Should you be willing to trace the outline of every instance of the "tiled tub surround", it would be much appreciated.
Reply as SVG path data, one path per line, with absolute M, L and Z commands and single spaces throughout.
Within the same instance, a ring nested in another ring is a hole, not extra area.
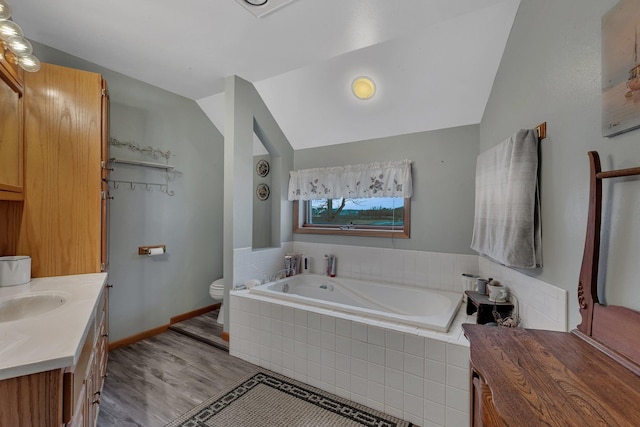
M 230 354 L 327 391 L 423 426 L 466 426 L 469 422 L 469 355 L 468 344 L 461 331 L 461 323 L 476 321 L 474 317 L 465 315 L 464 310 L 459 311 L 448 333 L 442 333 L 416 327 L 364 318 L 333 311 L 255 295 L 245 291 L 232 291 L 230 305 Z
M 311 258 L 311 272 L 321 274 L 324 266 L 324 254 L 335 254 L 337 258 L 337 275 L 357 279 L 378 281 L 459 292 L 463 292 L 461 277 L 461 273 L 476 273 L 478 269 L 478 257 L 474 255 L 464 255 L 408 250 L 342 245 L 319 244 L 300 242 L 294 242 L 293 249 Z
M 495 278 L 507 286 L 516 297 L 520 305 L 520 312 L 522 327 L 563 331 L 567 331 L 567 291 L 493 262 L 477 255 L 464 255 L 395 249 L 300 242 L 285 242 L 281 248 L 276 248 L 253 251 L 249 248 L 235 249 L 234 254 L 234 284 L 240 284 L 252 279 L 262 279 L 285 267 L 282 260 L 287 252 L 300 252 L 311 259 L 311 272 L 321 274 L 324 263 L 324 254 L 332 253 L 337 256 L 337 275 L 355 279 L 381 281 L 458 292 L 463 292 L 461 273 L 472 273 Z
M 520 316 L 522 321 L 520 326 L 524 328 L 560 331 L 568 332 L 568 319 L 567 306 L 568 292 L 562 289 L 493 262 L 483 257 L 478 257 L 480 276 L 485 277 L 492 277 L 504 284 L 516 298 L 519 304 Z
M 284 268 L 284 257 L 287 253 L 294 252 L 294 247 L 293 242 L 283 242 L 281 248 L 269 248 L 254 250 L 251 247 L 245 248 L 234 249 L 234 285 L 243 284 L 252 279 L 264 280 L 274 273 Z

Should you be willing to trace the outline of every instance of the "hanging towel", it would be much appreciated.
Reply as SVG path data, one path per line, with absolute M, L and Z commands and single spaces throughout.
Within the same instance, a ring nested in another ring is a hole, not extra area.
M 474 227 L 471 248 L 484 255 L 506 266 L 521 268 L 535 268 L 542 267 L 540 214 L 538 180 L 538 135 L 536 129 L 526 130 L 522 129 L 510 138 L 478 156 L 476 168 L 476 182 Z

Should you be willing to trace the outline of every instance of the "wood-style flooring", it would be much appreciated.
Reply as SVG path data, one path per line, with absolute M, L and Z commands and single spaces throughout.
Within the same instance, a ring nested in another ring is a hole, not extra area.
M 228 342 L 221 338 L 223 329 L 222 325 L 218 324 L 217 321 L 219 310 L 216 310 L 170 325 L 169 329 L 183 334 L 200 341 L 228 351 Z
M 175 331 L 170 331 L 110 352 L 104 389 L 102 394 L 98 422 L 99 427 L 117 426 L 121 427 L 134 426 L 155 427 L 164 425 L 208 398 L 222 391 L 258 368 L 256 366 L 230 355 L 225 351 L 189 337 Z

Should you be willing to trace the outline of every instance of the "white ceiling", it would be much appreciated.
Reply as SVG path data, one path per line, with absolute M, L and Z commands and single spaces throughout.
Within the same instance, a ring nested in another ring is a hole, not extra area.
M 470 124 L 480 122 L 520 0 L 269 0 L 282 6 L 259 18 L 250 13 L 236 0 L 110 0 L 9 0 L 13 7 L 13 17 L 29 38 L 113 70 L 195 100 L 222 132 L 224 119 L 224 77 L 234 74 L 253 82 L 294 148 L 298 149 Z M 358 75 L 370 75 L 378 85 L 375 97 L 368 101 L 357 100 L 350 92 L 349 84 Z

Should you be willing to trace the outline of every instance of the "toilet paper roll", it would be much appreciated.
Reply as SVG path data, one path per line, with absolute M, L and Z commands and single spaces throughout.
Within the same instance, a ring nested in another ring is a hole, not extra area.
M 148 254 L 148 256 L 153 256 L 160 255 L 164 254 L 164 249 L 161 247 L 157 247 L 159 248 L 150 248 Z

